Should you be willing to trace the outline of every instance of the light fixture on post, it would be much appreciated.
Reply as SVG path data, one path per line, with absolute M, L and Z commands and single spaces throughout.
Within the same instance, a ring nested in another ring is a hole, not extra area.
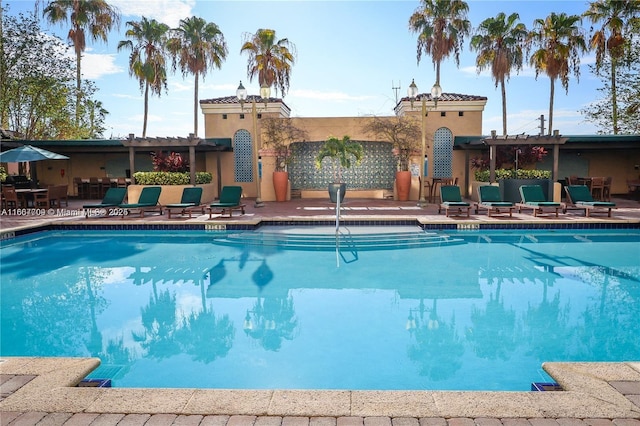
M 253 130 L 253 137 L 254 141 L 253 146 L 253 154 L 255 166 L 254 171 L 254 177 L 256 184 L 256 193 L 257 195 L 254 207 L 263 207 L 264 204 L 261 198 L 261 175 L 260 171 L 258 141 L 257 112 L 256 101 L 255 97 L 252 97 L 251 102 L 252 108 Z M 241 105 L 241 109 L 243 110 L 244 104 L 248 97 L 247 91 L 240 80 L 240 84 L 236 91 L 236 95 Z M 260 96 L 264 102 L 265 110 L 270 97 L 270 87 L 263 82 L 260 89 Z
M 421 158 L 423 163 L 419 169 L 419 180 L 420 184 L 419 189 L 419 198 L 418 205 L 422 207 L 426 206 L 427 203 L 426 196 L 424 189 L 426 178 L 424 171 L 426 152 L 426 118 L 428 110 L 426 104 L 426 96 L 422 95 L 421 97 Z M 411 109 L 413 109 L 414 101 L 417 100 L 419 92 L 418 88 L 413 79 L 408 89 L 408 95 L 411 105 Z M 442 90 L 437 80 L 431 90 L 431 97 L 434 101 L 434 109 L 437 109 L 437 102 L 442 94 Z

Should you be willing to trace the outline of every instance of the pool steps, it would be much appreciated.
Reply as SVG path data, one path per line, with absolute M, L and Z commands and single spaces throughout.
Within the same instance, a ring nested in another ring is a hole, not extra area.
M 287 233 L 267 231 L 263 232 L 248 232 L 228 233 L 216 239 L 216 243 L 236 246 L 244 244 L 274 247 L 286 249 L 319 250 L 332 250 L 337 247 L 364 250 L 404 249 L 457 244 L 463 244 L 464 240 L 460 238 L 455 238 L 445 234 L 429 232 L 404 232 L 384 233 L 362 234 L 343 232 L 336 234 L 298 233 Z

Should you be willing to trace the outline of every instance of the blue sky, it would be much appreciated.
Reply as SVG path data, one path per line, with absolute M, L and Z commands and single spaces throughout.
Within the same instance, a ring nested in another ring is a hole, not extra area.
M 430 57 L 423 57 L 419 65 L 416 60 L 416 35 L 408 30 L 409 17 L 419 5 L 418 0 L 373 1 L 284 1 L 150 0 L 112 0 L 122 13 L 120 30 L 112 32 L 108 43 L 90 43 L 83 59 L 82 68 L 84 77 L 95 81 L 99 89 L 97 97 L 110 113 L 107 119 L 105 137 L 142 133 L 143 99 L 138 82 L 128 75 L 128 51 L 117 52 L 117 42 L 125 39 L 126 21 L 138 21 L 143 15 L 175 27 L 182 18 L 196 15 L 219 26 L 228 44 L 229 54 L 221 69 L 212 69 L 200 83 L 200 99 L 235 95 L 240 79 L 251 94 L 259 94 L 257 81 L 249 82 L 246 74 L 247 56 L 239 54 L 244 34 L 253 33 L 259 28 L 274 28 L 279 38 L 287 38 L 296 45 L 298 57 L 292 71 L 290 89 L 284 98 L 293 116 L 310 117 L 337 116 L 392 115 L 395 102 L 394 87 L 400 87 L 398 97 L 406 96 L 408 86 L 414 78 L 421 92 L 428 92 L 435 81 L 435 71 Z M 475 67 L 475 52 L 470 51 L 466 40 L 458 68 L 452 58 L 442 63 L 441 84 L 444 92 L 486 96 L 488 100 L 483 117 L 483 134 L 502 129 L 501 95 L 488 73 L 477 75 Z M 150 98 L 147 136 L 185 136 L 193 131 L 193 76 L 170 75 L 167 94 Z M 541 74 L 536 81 L 534 71 L 526 66 L 519 74 L 513 74 L 507 86 L 508 132 L 537 134 L 540 114 L 548 115 L 549 78 Z M 585 121 L 578 110 L 599 98 L 597 88 L 602 84 L 589 71 L 587 65 L 594 63 L 594 53 L 588 53 L 582 58 L 580 80 L 571 79 L 568 93 L 556 82 L 554 128 L 565 134 L 595 134 L 596 127 Z M 550 12 L 580 14 L 587 8 L 587 1 L 558 0 L 553 2 L 531 0 L 509 1 L 468 0 L 470 21 L 475 28 L 481 21 L 498 13 L 519 13 L 522 22 L 530 29 L 535 18 L 545 18 Z M 10 0 L 10 14 L 33 9 L 34 1 Z M 43 29 L 66 40 L 68 28 L 43 22 Z M 200 113 L 198 135 L 204 136 L 203 118 Z M 585 32 L 591 25 L 584 21 Z

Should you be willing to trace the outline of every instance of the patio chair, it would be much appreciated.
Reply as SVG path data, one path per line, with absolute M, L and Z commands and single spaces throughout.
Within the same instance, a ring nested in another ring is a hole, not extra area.
M 1 191 L 2 191 L 2 208 L 12 209 L 10 208 L 16 209 L 23 206 L 23 204 L 18 194 L 13 186 L 6 185 L 2 185 Z
M 208 208 L 209 214 L 209 219 L 212 219 L 213 213 L 218 213 L 224 216 L 228 213 L 228 217 L 232 217 L 233 211 L 236 210 L 240 210 L 243 216 L 245 213 L 245 204 L 241 204 L 242 187 L 238 186 L 226 186 L 222 188 L 218 202 L 211 203 Z
M 102 209 L 112 207 L 116 207 L 122 204 L 127 193 L 127 188 L 109 188 L 106 192 L 104 197 L 100 203 L 89 204 L 85 204 L 81 207 L 85 210 L 85 217 L 89 217 L 89 210 L 94 209 Z
M 545 214 L 545 211 L 555 211 L 555 216 L 558 217 L 559 211 L 565 207 L 562 203 L 556 202 L 546 201 L 542 187 L 539 185 L 522 185 L 519 189 L 522 201 L 516 204 L 519 214 L 524 209 L 532 209 L 535 217 L 536 217 L 540 214 Z
M 581 185 L 576 185 L 574 186 L 569 186 L 565 187 L 567 196 L 567 200 L 570 204 L 571 208 L 578 209 L 583 209 L 585 212 L 585 216 L 588 217 L 592 214 L 598 212 L 607 213 L 608 217 L 611 217 L 611 210 L 617 206 L 614 202 L 598 201 L 594 200 L 592 195 L 587 186 Z
M 486 209 L 489 217 L 491 217 L 492 213 L 497 214 L 506 214 L 508 211 L 509 217 L 512 217 L 513 210 L 516 208 L 513 202 L 503 201 L 500 193 L 500 189 L 498 186 L 488 185 L 478 186 L 478 192 L 479 200 L 475 205 L 475 213 L 478 214 L 480 209 Z
M 596 200 L 600 201 L 604 200 L 605 177 L 591 177 L 591 186 L 590 188 L 592 196 Z
M 162 215 L 162 207 L 158 203 L 161 192 L 161 187 L 157 186 L 144 186 L 141 192 L 138 201 L 135 203 L 119 204 L 118 207 L 124 209 L 128 212 L 131 210 L 138 210 L 140 214 L 140 217 L 144 217 L 145 212 L 150 211 L 159 211 L 160 215 Z M 124 218 L 126 214 L 121 217 Z
M 36 208 L 44 208 L 48 209 L 52 206 L 51 202 L 52 200 L 50 197 L 51 193 L 49 189 L 42 189 L 37 192 L 33 192 L 33 206 Z
M 205 212 L 205 206 L 201 204 L 202 193 L 203 191 L 202 187 L 188 187 L 183 189 L 180 203 L 171 203 L 164 206 L 166 211 L 168 212 L 168 218 L 170 219 L 173 212 L 177 211 L 180 216 L 187 214 L 191 219 L 193 210 L 200 210 L 203 215 Z
M 449 212 L 452 210 L 458 213 L 453 216 L 461 216 L 466 209 L 466 217 L 469 217 L 469 213 L 471 206 L 469 203 L 462 201 L 459 185 L 446 185 L 440 187 L 441 204 L 439 205 L 438 212 L 439 215 L 444 208 L 447 217 L 453 215 Z

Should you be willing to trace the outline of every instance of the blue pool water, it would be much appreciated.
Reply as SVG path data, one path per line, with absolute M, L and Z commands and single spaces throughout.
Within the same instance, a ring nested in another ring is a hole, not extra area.
M 640 231 L 472 231 L 426 234 L 417 228 L 387 229 L 392 235 L 364 236 L 361 230 L 344 230 L 337 250 L 335 236 L 317 236 L 322 230 L 273 228 L 257 232 L 141 231 L 67 231 L 39 233 L 3 242 L 0 252 L 1 356 L 98 356 L 103 363 L 90 377 L 111 378 L 117 387 L 164 387 L 417 390 L 529 390 L 531 382 L 549 381 L 540 366 L 544 361 L 626 361 L 640 358 Z

